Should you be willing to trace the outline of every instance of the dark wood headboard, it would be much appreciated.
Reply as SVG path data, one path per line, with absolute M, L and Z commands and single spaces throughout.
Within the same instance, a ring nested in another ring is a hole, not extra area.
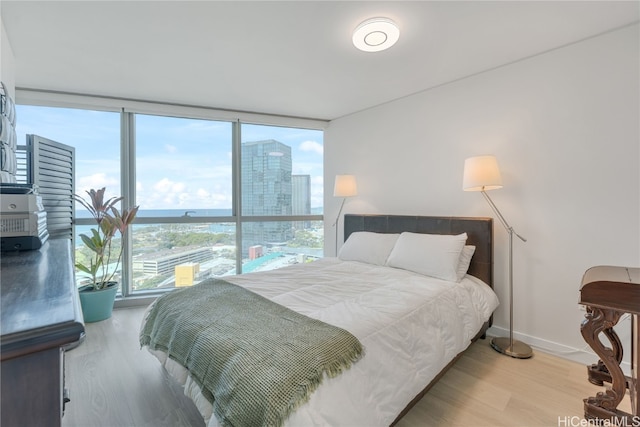
M 476 246 L 468 273 L 482 280 L 493 288 L 493 223 L 492 218 L 446 217 L 426 216 L 378 215 L 366 215 L 346 214 L 344 218 L 344 240 L 348 238 L 351 233 L 358 231 L 366 231 L 382 233 L 400 233 L 404 231 L 408 232 L 432 234 L 458 234 L 466 232 L 468 236 L 467 244 Z

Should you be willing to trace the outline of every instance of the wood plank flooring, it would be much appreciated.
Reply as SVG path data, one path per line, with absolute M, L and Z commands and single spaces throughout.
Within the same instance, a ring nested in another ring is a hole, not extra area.
M 480 340 L 471 346 L 454 366 L 396 426 L 401 427 L 461 426 L 545 426 L 572 425 L 569 420 L 582 420 L 582 399 L 603 390 L 587 382 L 585 366 L 536 351 L 532 359 L 520 360 L 504 356 L 491 349 L 487 340 Z M 84 344 L 66 353 L 66 383 L 71 393 L 71 402 L 67 404 L 62 427 L 200 427 L 205 426 L 194 405 L 183 395 L 182 390 L 163 370 L 158 361 L 145 350 L 141 350 L 138 343 L 138 332 L 144 308 L 116 309 L 112 318 L 105 321 L 86 325 L 87 334 Z M 619 408 L 629 411 L 628 404 Z

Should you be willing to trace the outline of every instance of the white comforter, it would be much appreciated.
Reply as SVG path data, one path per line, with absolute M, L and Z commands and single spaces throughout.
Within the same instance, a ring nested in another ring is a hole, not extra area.
M 468 347 L 471 340 L 498 305 L 496 294 L 483 282 L 469 275 L 459 283 L 449 282 L 398 269 L 330 258 L 325 258 L 314 262 L 271 271 L 224 277 L 229 282 L 240 285 L 298 312 L 348 330 L 360 340 L 365 349 L 365 356 L 350 369 L 336 378 L 326 378 L 307 403 L 298 409 L 287 421 L 287 426 L 388 426 L 414 397 L 458 354 Z M 153 352 L 172 375 L 185 385 L 185 392 L 196 404 L 210 427 L 218 425 L 216 417 L 211 415 L 211 406 L 188 376 L 186 370 L 159 352 Z

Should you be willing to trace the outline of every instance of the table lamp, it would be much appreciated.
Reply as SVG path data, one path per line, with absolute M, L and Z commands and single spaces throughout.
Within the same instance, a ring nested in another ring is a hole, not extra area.
M 357 185 L 355 176 L 351 175 L 336 175 L 334 187 L 334 197 L 342 197 L 343 199 L 337 216 L 333 226 L 335 229 L 335 254 L 337 257 L 338 237 L 338 223 L 345 201 L 347 197 L 352 197 L 357 195 Z

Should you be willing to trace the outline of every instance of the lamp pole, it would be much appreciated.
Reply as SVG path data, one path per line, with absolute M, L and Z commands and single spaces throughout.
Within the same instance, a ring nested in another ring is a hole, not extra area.
M 335 256 L 337 256 L 338 236 L 338 224 L 340 216 L 341 213 L 346 199 L 346 196 L 342 201 L 340 208 L 335 221 L 333 225 L 335 229 Z
M 525 238 L 517 233 L 507 222 L 485 190 L 483 185 L 481 192 L 501 222 L 508 232 L 509 236 L 509 262 L 508 266 L 509 294 L 510 309 L 509 318 L 509 338 L 501 337 L 494 337 L 491 341 L 492 348 L 501 353 L 516 358 L 524 359 L 532 357 L 533 353 L 532 348 L 525 343 L 513 339 L 513 236 L 514 234 L 524 242 L 526 242 Z

